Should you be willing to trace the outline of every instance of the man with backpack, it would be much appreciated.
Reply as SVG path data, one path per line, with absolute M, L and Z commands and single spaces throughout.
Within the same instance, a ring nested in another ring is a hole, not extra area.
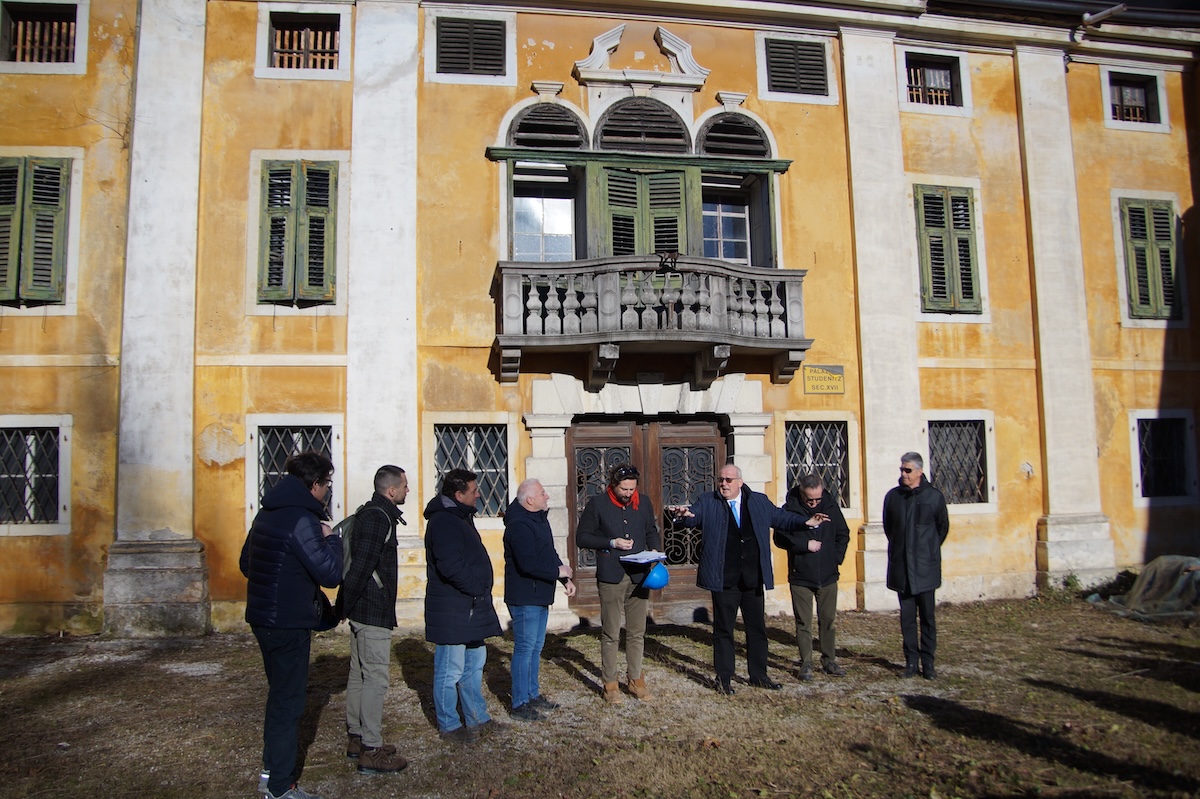
M 392 745 L 385 745 L 382 736 L 383 705 L 389 684 L 391 636 L 397 622 L 395 613 L 398 569 L 396 523 L 407 524 L 398 506 L 404 504 L 408 491 L 407 477 L 403 469 L 393 465 L 379 467 L 374 479 L 374 495 L 354 515 L 352 525 L 341 524 L 345 541 L 345 570 L 338 601 L 350 625 L 351 638 L 349 674 L 346 691 L 347 757 L 358 759 L 358 771 L 368 773 L 394 773 L 406 768 L 407 762 Z

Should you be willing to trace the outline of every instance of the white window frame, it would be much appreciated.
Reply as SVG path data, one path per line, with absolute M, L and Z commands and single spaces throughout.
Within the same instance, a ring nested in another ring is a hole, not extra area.
M 1190 409 L 1136 409 L 1128 411 L 1130 452 L 1131 486 L 1133 505 L 1137 508 L 1196 505 L 1200 503 L 1200 489 L 1198 491 L 1196 464 L 1195 427 L 1193 413 Z M 1186 482 L 1188 493 L 1180 496 L 1166 497 L 1143 497 L 1141 491 L 1141 468 L 1137 426 L 1139 421 L 1179 418 L 1185 419 L 1188 433 L 1185 439 L 1185 462 L 1187 466 Z
M 339 475 L 345 475 L 344 430 L 344 415 L 312 413 L 307 414 L 245 414 L 245 441 L 243 454 L 245 465 L 245 526 L 248 531 L 258 511 L 261 498 L 257 493 L 261 475 L 258 458 L 258 431 L 260 427 L 281 427 L 326 426 L 331 428 L 330 458 L 335 468 L 335 486 Z M 341 520 L 346 514 L 345 505 L 347 485 L 342 481 L 340 490 L 335 491 L 331 511 L 334 520 Z
M 990 324 L 992 320 L 989 300 L 986 246 L 984 231 L 984 212 L 980 179 L 911 173 L 906 173 L 907 206 L 911 211 L 911 267 L 916 278 L 914 300 L 918 321 L 925 322 L 967 324 Z M 922 309 L 922 295 L 920 249 L 917 238 L 918 230 L 918 221 L 915 214 L 915 189 L 917 185 L 942 186 L 952 188 L 965 188 L 971 191 L 974 214 L 977 278 L 979 286 L 981 313 L 961 313 L 927 312 Z
M 259 2 L 258 7 L 258 16 L 256 36 L 255 79 L 349 81 L 351 77 L 350 56 L 352 52 L 352 3 L 271 3 Z M 319 69 L 298 69 L 270 67 L 271 39 L 271 29 L 270 18 L 272 13 L 287 13 L 303 15 L 337 15 L 339 19 L 339 41 L 338 70 Z
M 1116 269 L 1120 323 L 1122 327 L 1153 329 L 1181 329 L 1190 327 L 1190 312 L 1187 300 L 1187 287 L 1184 250 L 1182 246 L 1182 232 L 1179 228 L 1181 216 L 1179 198 L 1176 193 L 1113 188 L 1110 192 L 1110 208 L 1114 242 L 1114 261 Z M 1132 317 L 1129 312 L 1128 279 L 1123 223 L 1120 205 L 1122 199 L 1161 201 L 1170 202 L 1176 222 L 1175 243 L 1176 272 L 1175 277 L 1176 293 L 1182 302 L 1182 314 L 1180 319 L 1149 319 Z
M 424 62 L 424 81 L 430 83 L 465 84 L 515 87 L 517 83 L 516 26 L 516 14 L 512 12 L 493 11 L 481 7 L 441 8 L 425 6 L 425 17 L 423 58 Z M 473 75 L 437 72 L 437 19 L 447 17 L 502 21 L 505 25 L 505 73 L 500 75 Z
M 346 274 L 349 261 L 350 155 L 347 151 L 280 150 L 252 150 L 250 154 L 247 207 L 245 283 L 245 307 L 247 316 L 345 316 L 347 312 L 348 279 Z M 271 160 L 284 160 L 333 161 L 338 163 L 336 238 L 334 294 L 334 302 L 303 307 L 258 302 L 258 263 L 261 232 L 262 164 Z
M 924 471 L 928 473 L 932 456 L 929 439 L 929 422 L 968 421 L 982 421 L 984 425 L 987 469 L 988 470 L 987 491 L 988 501 L 984 503 L 971 503 L 947 504 L 949 515 L 985 515 L 998 513 L 996 449 L 994 412 L 985 410 L 955 410 L 923 409 L 921 414 L 922 422 L 922 435 L 924 439 L 925 467 Z
M 71 159 L 65 271 L 64 300 L 62 304 L 42 304 L 29 307 L 0 306 L 0 316 L 75 316 L 77 312 L 77 302 L 81 249 L 81 229 L 85 149 L 78 147 L 22 147 L 0 146 L 0 156 L 11 157 L 30 157 Z
M 775 504 L 781 505 L 785 502 L 788 489 L 787 480 L 786 446 L 786 422 L 844 422 L 847 428 L 848 472 L 849 479 L 848 494 L 848 506 L 841 509 L 844 517 L 863 519 L 861 475 L 862 471 L 860 433 L 858 418 L 852 413 L 837 411 L 800 410 L 779 411 L 774 414 L 774 451 L 778 453 L 775 479 L 776 491 Z
M 90 0 L 31 0 L 31 4 L 40 5 L 60 4 L 76 6 L 76 36 L 74 61 L 69 63 L 33 63 L 0 61 L 0 74 L 80 75 L 87 73 L 88 46 L 90 35 Z
M 968 52 L 960 51 L 897 44 L 895 49 L 897 84 L 900 111 L 958 117 L 973 117 L 973 108 Z M 957 61 L 956 66 L 962 102 L 962 106 L 940 106 L 908 101 L 907 58 L 909 54 Z
M 760 99 L 768 101 L 817 105 L 838 105 L 840 101 L 840 93 L 838 81 L 839 72 L 834 61 L 833 46 L 834 38 L 827 35 L 762 31 L 755 31 L 755 44 L 758 95 Z M 829 95 L 769 91 L 768 87 L 767 62 L 765 44 L 767 39 L 821 43 L 823 46 Z
M 423 496 L 433 498 L 438 492 L 438 482 L 441 475 L 436 472 L 433 461 L 437 445 L 435 425 L 505 425 L 508 454 L 507 473 L 511 501 L 518 485 L 516 475 L 518 414 L 500 411 L 490 412 L 444 412 L 430 411 L 424 413 L 421 424 L 422 450 L 428 460 L 423 463 L 423 477 L 422 484 Z M 495 517 L 475 516 L 476 527 L 480 530 L 504 531 L 504 519 Z
M 38 427 L 58 429 L 59 464 L 59 495 L 58 499 L 59 521 L 51 524 L 0 522 L 0 537 L 33 536 L 63 536 L 71 534 L 72 491 L 73 487 L 72 466 L 73 416 L 69 414 L 34 414 L 30 415 L 0 415 L 0 428 L 25 428 Z
M 1107 129 L 1153 133 L 1170 133 L 1170 125 L 1165 84 L 1165 71 L 1115 64 L 1101 64 L 1099 72 L 1100 76 L 1105 125 Z M 1114 119 L 1112 115 L 1110 86 L 1111 76 L 1113 72 L 1154 79 L 1160 119 L 1158 123 L 1141 123 Z

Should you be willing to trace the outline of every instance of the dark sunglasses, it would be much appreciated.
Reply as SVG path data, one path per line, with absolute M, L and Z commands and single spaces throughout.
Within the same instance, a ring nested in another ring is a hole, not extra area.
M 900 467 L 900 471 L 906 474 L 913 473 L 914 469 L 910 467 Z
M 735 477 L 719 477 L 718 480 L 719 483 L 732 483 L 742 478 Z
M 625 466 L 618 467 L 614 473 L 615 480 L 619 482 L 630 479 L 637 479 L 640 475 L 639 470 L 635 467 L 631 465 L 623 465 Z

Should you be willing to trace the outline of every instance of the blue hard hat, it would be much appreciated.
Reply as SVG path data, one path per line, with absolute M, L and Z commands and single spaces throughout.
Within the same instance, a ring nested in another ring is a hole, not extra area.
M 669 582 L 670 575 L 668 570 L 663 563 L 660 561 L 655 563 L 648 573 L 642 584 L 646 588 L 653 590 L 664 588 Z

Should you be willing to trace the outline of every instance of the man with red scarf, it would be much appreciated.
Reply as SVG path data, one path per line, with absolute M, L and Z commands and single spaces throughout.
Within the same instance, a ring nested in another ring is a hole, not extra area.
M 647 701 L 652 698 L 646 687 L 642 666 L 649 591 L 641 586 L 649 566 L 622 562 L 620 556 L 661 548 L 661 537 L 652 503 L 637 490 L 639 473 L 636 467 L 628 463 L 615 466 L 610 472 L 607 491 L 592 497 L 581 514 L 576 534 L 577 546 L 596 550 L 596 570 L 601 608 L 601 654 L 605 701 L 614 705 L 622 702 L 617 669 L 622 607 L 625 614 L 628 689 L 638 700 Z

